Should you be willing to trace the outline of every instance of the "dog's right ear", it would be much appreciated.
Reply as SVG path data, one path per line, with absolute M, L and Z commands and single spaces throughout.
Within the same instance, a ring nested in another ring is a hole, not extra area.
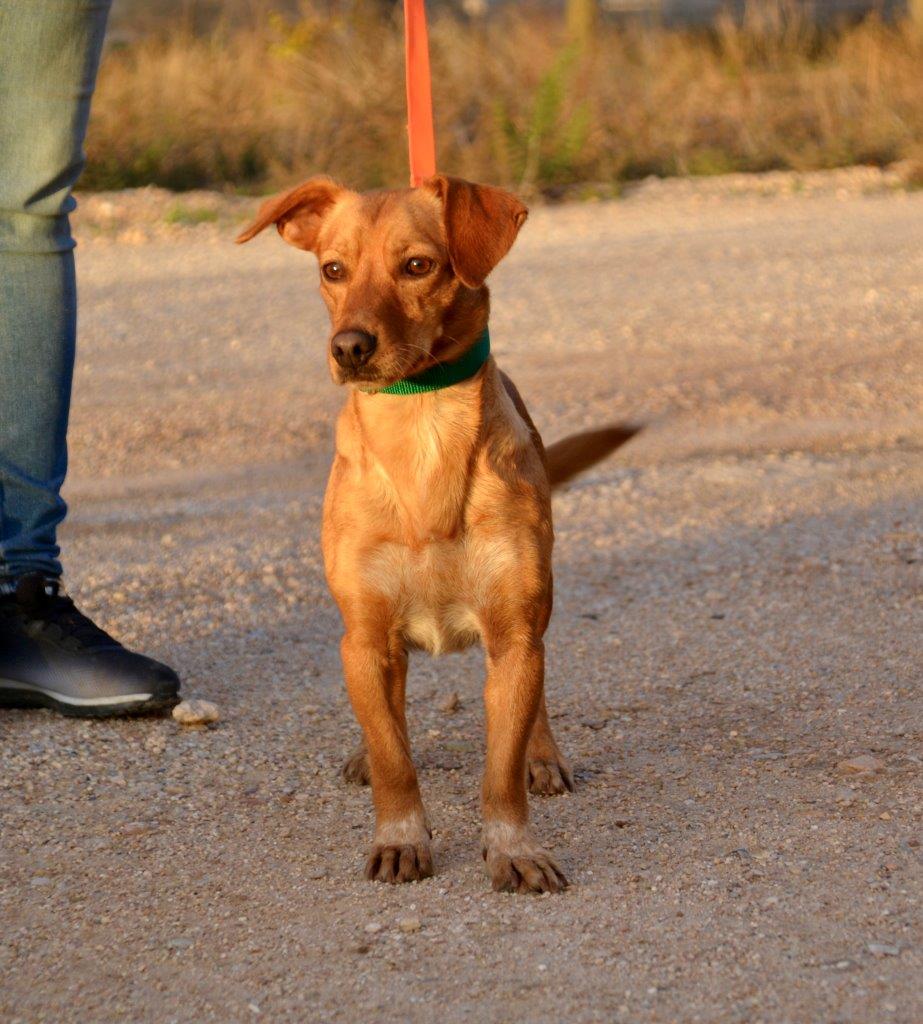
M 254 222 L 235 239 L 238 244 L 249 241 L 268 226 L 274 223 L 283 239 L 291 245 L 309 251 L 315 251 L 320 225 L 330 209 L 346 189 L 328 177 L 320 176 L 309 180 L 289 191 L 266 200 L 261 207 Z

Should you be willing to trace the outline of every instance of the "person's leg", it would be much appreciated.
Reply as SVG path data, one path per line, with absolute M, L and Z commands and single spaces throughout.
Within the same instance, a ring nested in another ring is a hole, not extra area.
M 73 246 L 67 217 L 74 205 L 70 192 L 84 165 L 82 148 L 110 0 L 0 0 L 0 707 L 50 707 L 72 716 L 104 716 L 166 708 L 178 702 L 179 678 L 170 667 L 125 649 L 84 615 L 61 589 L 56 530 L 66 511 L 60 493 L 66 469 L 66 435 L 75 349 L 76 299 Z
M 66 471 L 66 434 L 75 348 L 76 304 L 73 247 L 67 215 L 75 205 L 70 192 L 84 165 L 83 144 L 110 0 L 15 0 L 0 4 L 0 580 L 11 580 L 33 571 L 56 577 L 61 572 L 55 531 L 67 511 L 59 493 Z

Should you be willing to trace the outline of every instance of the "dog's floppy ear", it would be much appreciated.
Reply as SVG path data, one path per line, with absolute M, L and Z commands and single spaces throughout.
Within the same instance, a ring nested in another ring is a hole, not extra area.
M 320 176 L 311 179 L 287 192 L 266 200 L 261 207 L 254 222 L 235 239 L 238 244 L 248 241 L 274 222 L 282 238 L 291 245 L 305 250 L 314 251 L 320 226 L 324 217 L 336 201 L 346 190 L 340 185 L 328 177 Z
M 469 288 L 479 288 L 490 272 L 508 252 L 528 214 L 527 208 L 511 193 L 495 187 L 471 183 L 464 180 L 443 175 L 437 175 L 423 181 L 423 186 L 436 193 L 442 202 L 445 231 L 450 260 L 457 277 Z

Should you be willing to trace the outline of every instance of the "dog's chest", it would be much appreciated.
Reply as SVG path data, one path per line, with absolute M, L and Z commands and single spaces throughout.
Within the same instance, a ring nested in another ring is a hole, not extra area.
M 517 566 L 517 545 L 509 539 L 468 533 L 459 539 L 435 540 L 417 548 L 397 543 L 380 544 L 371 555 L 365 568 L 365 584 L 392 603 L 397 627 L 408 645 L 437 654 L 460 651 L 479 641 L 492 608 L 503 599 L 504 590 L 515 585 Z

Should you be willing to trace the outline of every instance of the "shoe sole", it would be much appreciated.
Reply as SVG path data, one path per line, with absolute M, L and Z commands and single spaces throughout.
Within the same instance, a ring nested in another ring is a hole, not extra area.
M 181 701 L 178 693 L 159 695 L 145 693 L 131 694 L 116 698 L 107 697 L 93 698 L 76 698 L 23 682 L 0 679 L 0 707 L 24 709 L 49 708 L 67 717 L 84 718 L 99 718 L 136 715 L 171 708 Z

